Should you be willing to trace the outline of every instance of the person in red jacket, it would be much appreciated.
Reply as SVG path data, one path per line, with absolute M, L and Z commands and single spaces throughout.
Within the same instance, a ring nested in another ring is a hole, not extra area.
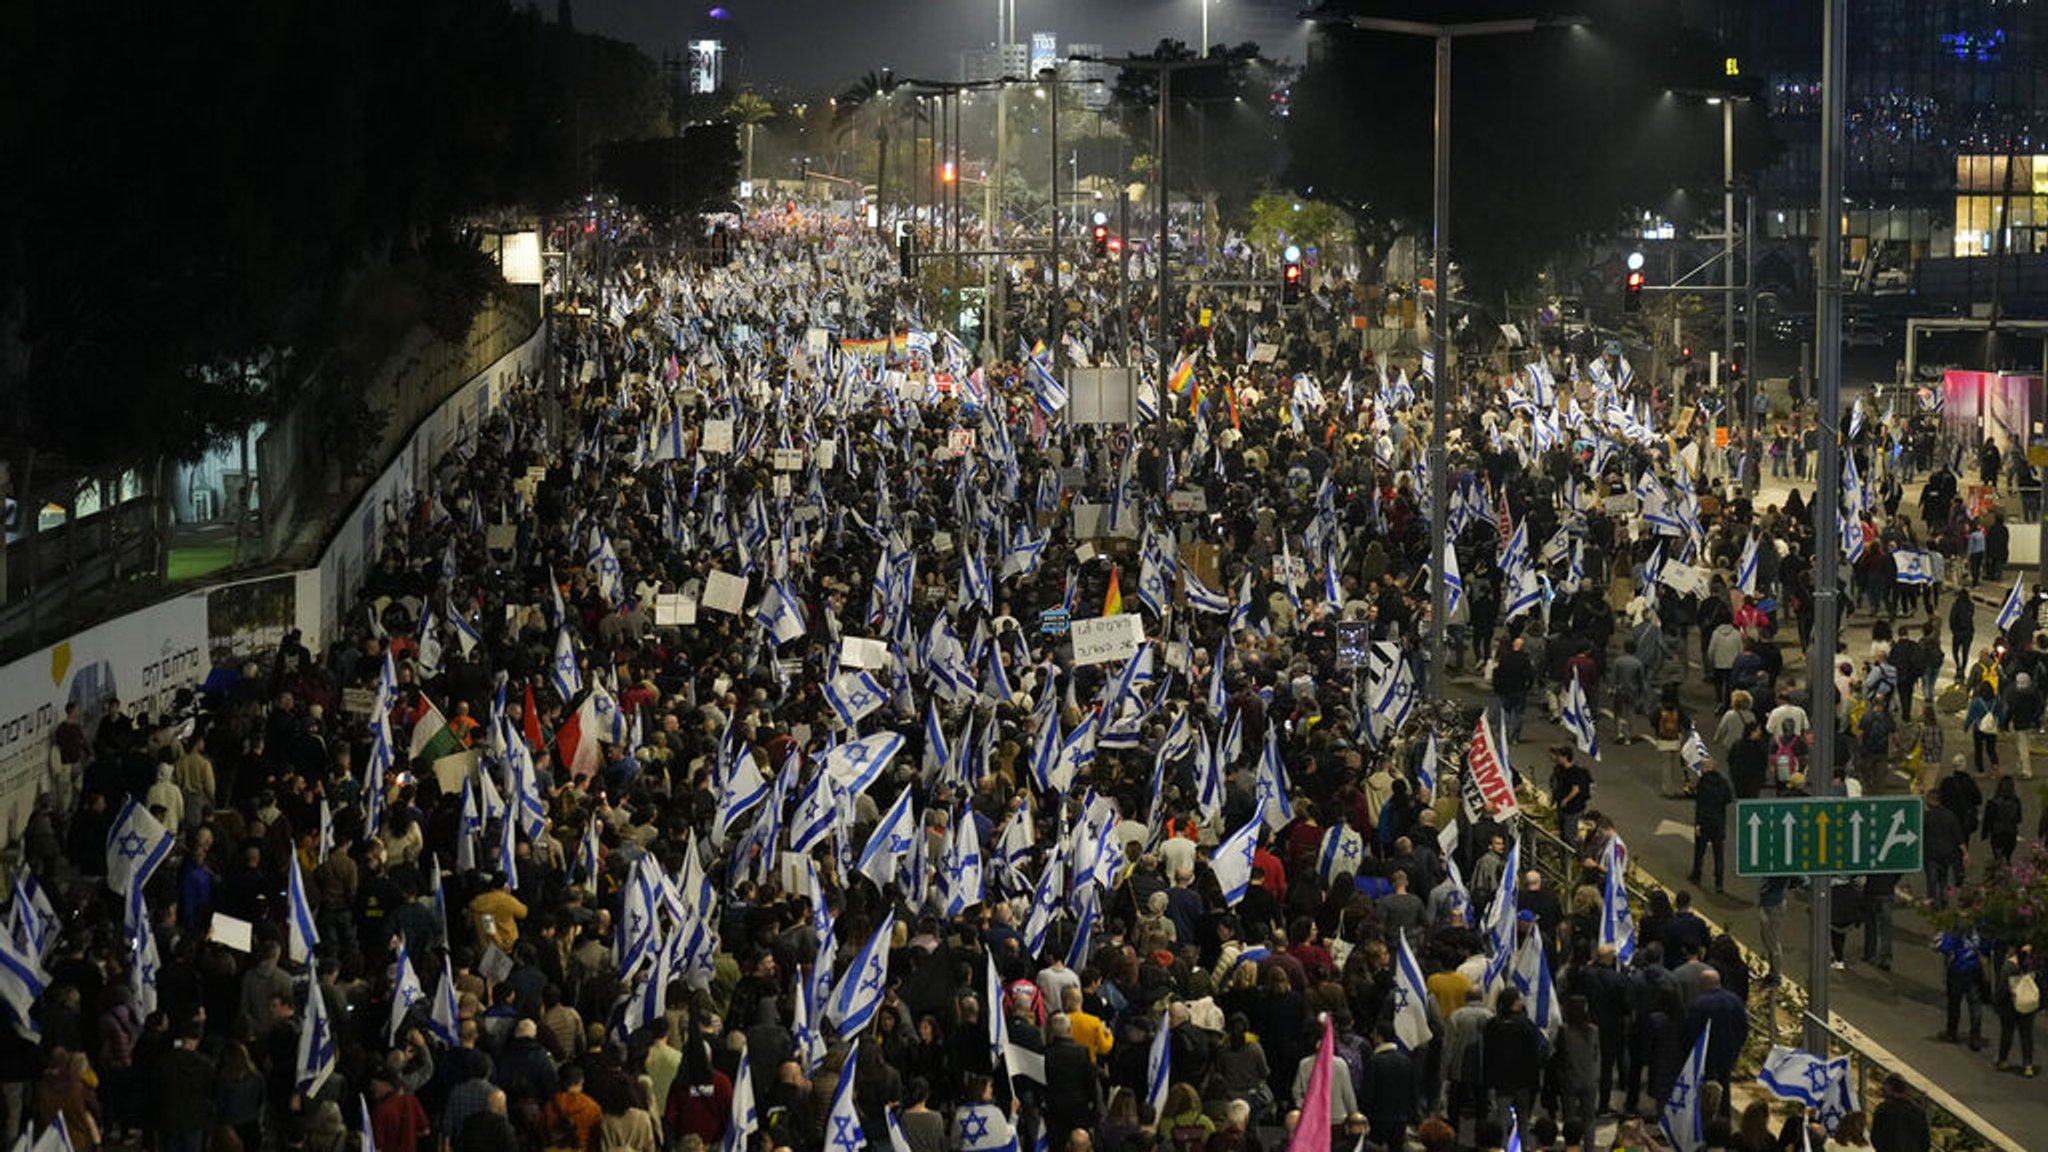
M 390 1072 L 381 1069 L 371 1075 L 368 1094 L 371 1101 L 371 1126 L 376 1147 L 381 1152 L 416 1152 L 429 1127 L 428 1117 L 418 1099 L 411 1093 L 404 1090 Z
M 716 1147 L 722 1138 L 731 1114 L 732 1080 L 713 1066 L 705 1041 L 693 1038 L 684 1042 L 682 1065 L 669 1090 L 664 1124 L 671 1144 L 679 1143 L 685 1135 L 695 1134 L 709 1147 Z

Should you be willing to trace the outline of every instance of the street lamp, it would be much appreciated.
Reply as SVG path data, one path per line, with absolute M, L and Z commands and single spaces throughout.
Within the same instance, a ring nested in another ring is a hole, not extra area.
M 1449 302 L 1451 48 L 1454 40 L 1490 36 L 1528 33 L 1547 27 L 1579 27 L 1591 22 L 1584 16 L 1525 18 L 1446 24 L 1315 11 L 1302 14 L 1305 19 L 1321 22 L 1341 22 L 1358 31 L 1425 37 L 1435 44 L 1433 253 L 1436 302 L 1431 326 L 1434 369 L 1431 375 L 1432 430 L 1428 451 L 1432 545 L 1432 600 L 1428 679 L 1425 694 L 1443 694 L 1449 592 L 1443 576 L 1451 543 L 1447 528 L 1449 475 L 1447 447 L 1450 398 L 1448 340 Z
M 1750 100 L 1751 96 L 1731 91 L 1696 92 L 1673 90 L 1682 94 L 1701 96 L 1707 106 L 1720 108 L 1722 125 L 1723 165 L 1723 309 L 1722 372 L 1728 372 L 1734 363 L 1735 293 L 1735 234 L 1734 107 L 1737 102 Z M 1753 359 L 1757 348 L 1754 310 L 1752 306 L 1746 310 L 1746 356 Z M 1747 229 L 1743 232 L 1747 255 L 1744 282 L 1745 291 L 1751 287 L 1754 252 L 1753 237 Z M 1742 426 L 1754 435 L 1754 403 L 1749 402 L 1740 414 Z M 1749 459 L 1756 460 L 1755 448 L 1752 442 Z M 1752 372 L 1749 387 L 1754 389 Z

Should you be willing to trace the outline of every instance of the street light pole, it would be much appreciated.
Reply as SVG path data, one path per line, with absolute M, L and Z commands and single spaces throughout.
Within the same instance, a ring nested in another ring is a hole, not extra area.
M 1428 38 L 1435 43 L 1433 263 L 1435 306 L 1432 322 L 1434 369 L 1431 375 L 1432 432 L 1426 458 L 1429 476 L 1432 544 L 1431 577 L 1432 589 L 1426 694 L 1441 695 L 1446 687 L 1448 588 L 1443 577 L 1451 544 L 1448 528 L 1448 441 L 1451 388 L 1449 375 L 1448 330 L 1450 303 L 1450 176 L 1451 48 L 1454 39 L 1531 32 L 1542 27 L 1579 27 L 1589 22 L 1584 16 L 1531 18 L 1444 24 L 1365 16 L 1338 16 L 1353 29 Z
M 1723 251 L 1722 272 L 1724 316 L 1721 365 L 1723 380 L 1715 382 L 1723 386 L 1723 404 L 1740 403 L 1732 388 L 1727 387 L 1728 376 L 1734 363 L 1735 271 L 1734 246 L 1735 228 L 1734 205 L 1735 200 L 1733 150 L 1733 99 L 1721 99 L 1723 150 Z M 1731 425 L 1739 427 L 1746 426 L 1746 421 L 1730 420 Z
M 1838 571 L 1842 545 L 1839 424 L 1841 369 L 1841 251 L 1846 63 L 1846 0 L 1823 0 L 1823 88 L 1818 261 L 1816 380 L 1819 477 L 1813 507 L 1816 550 L 1812 645 L 1807 658 L 1812 729 L 1814 734 L 1812 768 L 1808 775 L 1811 795 L 1832 795 L 1838 707 L 1833 671 L 1838 635 Z M 1817 1054 L 1828 1053 L 1829 961 L 1826 943 L 1830 922 L 1830 895 L 1825 882 L 1812 886 L 1808 1013 L 1805 1030 L 1806 1049 Z
M 1055 371 L 1065 363 L 1060 333 L 1063 326 L 1064 301 L 1060 285 L 1061 257 L 1061 212 L 1059 179 L 1060 159 L 1058 135 L 1060 81 L 1056 67 L 1040 73 L 1050 89 L 1049 98 L 1051 102 L 1050 137 L 1051 247 L 1047 273 L 1051 287 L 1047 339 Z

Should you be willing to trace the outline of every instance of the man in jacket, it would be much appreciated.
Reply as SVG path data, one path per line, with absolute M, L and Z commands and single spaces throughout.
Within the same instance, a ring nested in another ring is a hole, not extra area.
M 1527 697 L 1535 681 L 1535 668 L 1525 648 L 1525 639 L 1517 634 L 1511 641 L 1494 668 L 1492 686 L 1501 718 L 1504 737 L 1510 744 L 1521 741 L 1523 715 Z
M 1483 1061 L 1483 1035 L 1494 1014 L 1485 1006 L 1483 989 L 1474 985 L 1466 991 L 1463 1005 L 1454 1011 L 1447 1022 L 1442 1055 L 1447 1088 L 1444 1110 L 1447 1118 L 1455 1127 L 1462 1115 L 1468 1113 L 1477 1121 L 1488 1116 L 1488 1104 Z
M 1065 1147 L 1069 1133 L 1078 1128 L 1093 1128 L 1100 1116 L 1101 1091 L 1093 1060 L 1088 1051 L 1072 1039 L 1070 1022 L 1064 1014 L 1055 1014 L 1049 1022 L 1045 1061 L 1047 1087 L 1045 1093 L 1046 1121 L 1052 1147 Z
M 1548 1041 L 1522 1009 L 1522 995 L 1510 986 L 1499 993 L 1495 1003 L 1495 1013 L 1482 1032 L 1483 1083 L 1491 1096 L 1495 1119 L 1505 1126 L 1509 1106 L 1524 1125 L 1530 1120 L 1543 1066 L 1547 1060 Z
M 1718 971 L 1708 967 L 1701 975 L 1701 994 L 1688 1011 L 1686 1017 L 1686 1041 L 1689 1051 L 1704 1031 L 1711 1026 L 1704 1063 L 1704 1077 L 1721 1085 L 1721 1114 L 1726 1117 L 1731 1112 L 1729 1090 L 1733 1068 L 1746 1043 L 1749 1025 L 1747 1008 L 1741 999 L 1722 987 Z
M 1732 786 L 1710 759 L 1700 762 L 1694 797 L 1694 841 L 1692 866 L 1688 878 L 1694 884 L 1701 884 L 1703 858 L 1710 847 L 1714 866 L 1714 887 L 1716 892 L 1724 892 L 1724 847 L 1728 806 L 1733 800 Z
M 1403 1148 L 1408 1128 L 1418 1120 L 1415 1067 L 1411 1058 L 1385 1035 L 1376 1031 L 1373 1036 L 1378 1042 L 1367 1060 L 1365 1097 L 1359 1103 L 1369 1121 L 1369 1138 L 1373 1144 L 1389 1148 Z

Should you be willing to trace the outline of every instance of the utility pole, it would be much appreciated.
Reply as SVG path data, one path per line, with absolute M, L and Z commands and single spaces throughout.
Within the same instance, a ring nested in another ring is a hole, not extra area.
M 1808 787 L 1815 797 L 1833 794 L 1838 708 L 1833 672 L 1838 632 L 1838 573 L 1842 544 L 1839 518 L 1842 490 L 1840 482 L 1841 258 L 1846 62 L 1846 0 L 1822 0 L 1824 15 L 1822 89 L 1821 195 L 1816 224 L 1819 230 L 1815 398 L 1818 402 L 1818 476 L 1813 507 L 1815 551 L 1815 622 L 1807 666 L 1814 747 Z M 1806 1049 L 1817 1054 L 1828 1052 L 1830 899 L 1825 882 L 1811 886 L 1811 928 Z

